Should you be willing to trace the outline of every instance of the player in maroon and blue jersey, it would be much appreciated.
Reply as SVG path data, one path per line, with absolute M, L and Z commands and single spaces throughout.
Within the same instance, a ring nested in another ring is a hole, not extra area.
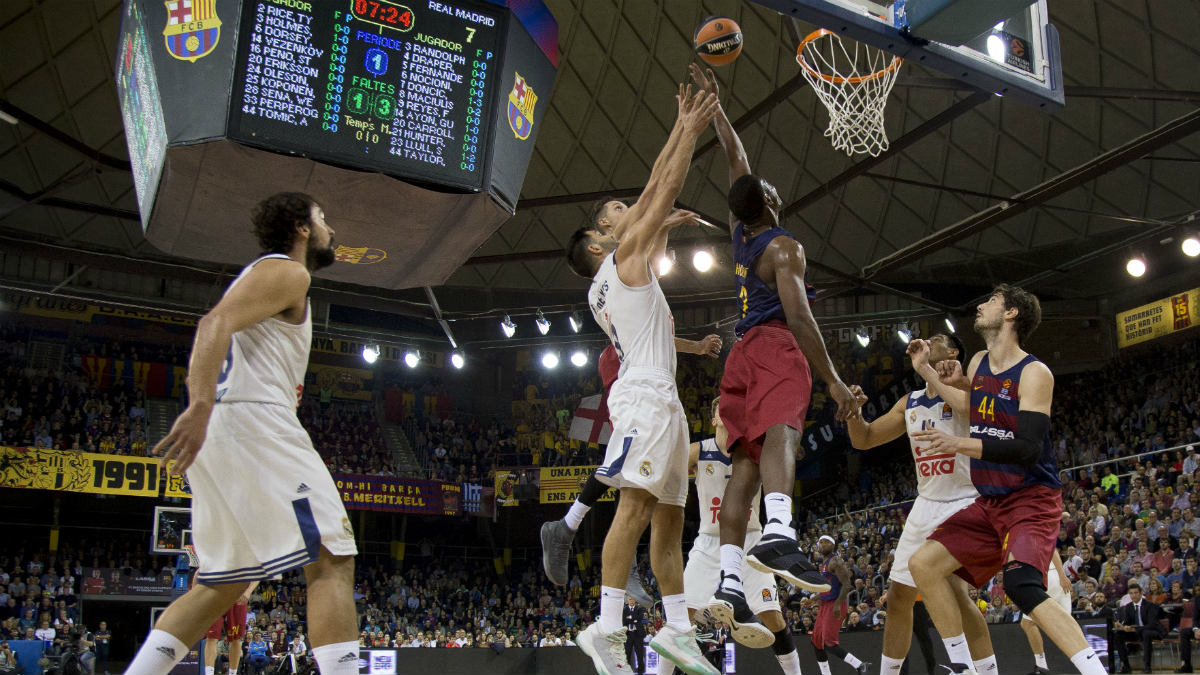
M 818 541 L 817 548 L 822 560 L 818 571 L 830 587 L 828 591 L 818 595 L 819 605 L 818 613 L 814 622 L 811 638 L 821 675 L 831 675 L 828 653 L 842 659 L 861 675 L 867 675 L 869 664 L 860 660 L 839 645 L 839 631 L 850 612 L 846 599 L 852 587 L 850 573 L 845 562 L 837 555 L 835 541 L 830 535 L 822 535 Z
M 1054 380 L 1050 368 L 1021 348 L 1041 320 L 1039 299 L 1022 289 L 1001 284 L 977 310 L 974 328 L 984 338 L 987 349 L 973 356 L 965 378 L 957 361 L 945 360 L 936 371 L 928 362 L 928 344 L 921 343 L 913 352 L 914 368 L 956 412 L 970 417 L 970 437 L 955 437 L 935 428 L 913 433 L 914 442 L 922 444 L 922 454 L 958 453 L 971 458 L 971 478 L 981 497 L 945 521 L 911 558 L 910 567 L 931 617 L 944 641 L 955 673 L 974 672 L 962 627 L 962 619 L 947 577 L 954 573 L 980 588 L 1003 568 L 1005 592 L 1021 611 L 1031 618 L 1085 675 L 1103 675 L 1104 667 L 1069 613 L 1046 593 L 1046 572 L 1054 552 L 1062 512 L 1061 489 L 1055 456 L 1048 437 Z

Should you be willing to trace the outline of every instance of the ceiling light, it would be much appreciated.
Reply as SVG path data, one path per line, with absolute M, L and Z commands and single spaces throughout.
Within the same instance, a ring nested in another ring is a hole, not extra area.
M 11 125 L 18 125 L 18 119 L 6 112 L 0 111 L 0 120 L 1 120 Z
M 542 357 L 541 362 L 544 368 L 549 369 L 553 369 L 557 367 L 559 363 L 559 358 L 557 354 L 553 352 L 546 352 Z
M 897 335 L 904 344 L 908 344 L 911 342 L 913 335 L 913 331 L 911 331 L 906 323 L 900 323 L 897 327 Z
M 948 314 L 944 319 L 945 325 L 948 331 L 952 334 L 956 332 L 956 328 L 952 316 Z
M 501 321 L 501 328 L 507 338 L 512 338 L 515 333 L 515 325 L 507 313 Z
M 1000 36 L 996 35 L 989 35 L 986 41 L 986 48 L 988 56 L 998 62 L 1004 62 L 1006 52 L 1004 39 Z
M 664 255 L 656 262 L 655 267 L 657 271 L 657 276 L 661 277 L 667 275 L 672 269 L 675 261 L 667 255 Z
M 535 323 L 541 335 L 546 335 L 550 329 L 550 322 L 544 315 L 541 309 L 539 309 L 536 316 Z
M 374 364 L 379 358 L 381 351 L 379 345 L 364 346 L 361 354 L 364 361 L 368 364 Z
M 420 362 L 420 353 L 416 350 L 408 350 L 404 356 L 404 363 L 410 368 L 416 368 Z
M 465 358 L 461 352 L 456 351 L 451 354 L 451 362 L 454 368 L 458 369 L 462 369 L 465 364 Z
M 856 339 L 860 346 L 864 348 L 868 346 L 871 340 L 870 335 L 862 325 L 856 330 Z
M 578 313 L 572 313 L 569 317 L 569 323 L 571 328 L 574 333 L 579 333 L 582 327 L 582 321 L 579 317 Z
M 1147 266 L 1144 260 L 1139 257 L 1133 257 L 1128 260 L 1126 266 L 1126 270 L 1128 274 L 1134 277 L 1141 277 L 1146 273 Z
M 1195 257 L 1200 255 L 1200 238 L 1193 236 L 1189 236 L 1181 241 L 1181 248 L 1184 254 L 1189 257 Z
M 581 350 L 577 350 L 571 354 L 571 363 L 577 367 L 583 367 L 587 365 L 588 359 L 587 354 Z
M 702 248 L 694 253 L 693 260 L 693 265 L 696 270 L 702 273 L 709 271 L 713 266 L 714 262 L 714 258 L 711 252 Z

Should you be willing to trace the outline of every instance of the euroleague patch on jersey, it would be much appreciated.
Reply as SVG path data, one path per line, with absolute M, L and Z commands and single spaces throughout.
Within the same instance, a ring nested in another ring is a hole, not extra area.
M 762 600 L 765 602 L 770 602 L 774 600 L 774 594 L 772 590 L 764 587 L 761 591 Z
M 639 473 L 645 477 L 649 477 L 653 474 L 653 470 L 651 462 L 647 460 L 642 462 L 639 469 Z
M 948 406 L 943 406 L 941 417 L 944 421 L 945 420 L 953 419 L 953 413 L 952 409 Z

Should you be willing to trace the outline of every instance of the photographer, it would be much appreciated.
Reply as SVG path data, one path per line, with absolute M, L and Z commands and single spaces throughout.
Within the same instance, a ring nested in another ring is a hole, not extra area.
M 23 667 L 19 665 L 16 654 L 12 651 L 7 640 L 0 642 L 0 675 L 18 675 L 24 671 Z

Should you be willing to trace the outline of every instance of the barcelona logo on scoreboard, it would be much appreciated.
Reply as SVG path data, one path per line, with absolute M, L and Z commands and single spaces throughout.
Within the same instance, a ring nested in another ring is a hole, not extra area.
M 519 73 L 515 73 L 514 85 L 509 95 L 508 106 L 508 119 L 511 128 L 517 138 L 523 140 L 528 139 L 532 130 L 534 112 L 537 96 L 533 89 Z
M 174 58 L 194 62 L 212 52 L 219 40 L 221 23 L 216 12 L 216 0 L 165 0 L 167 15 L 167 23 L 163 31 L 165 43 L 168 51 Z

